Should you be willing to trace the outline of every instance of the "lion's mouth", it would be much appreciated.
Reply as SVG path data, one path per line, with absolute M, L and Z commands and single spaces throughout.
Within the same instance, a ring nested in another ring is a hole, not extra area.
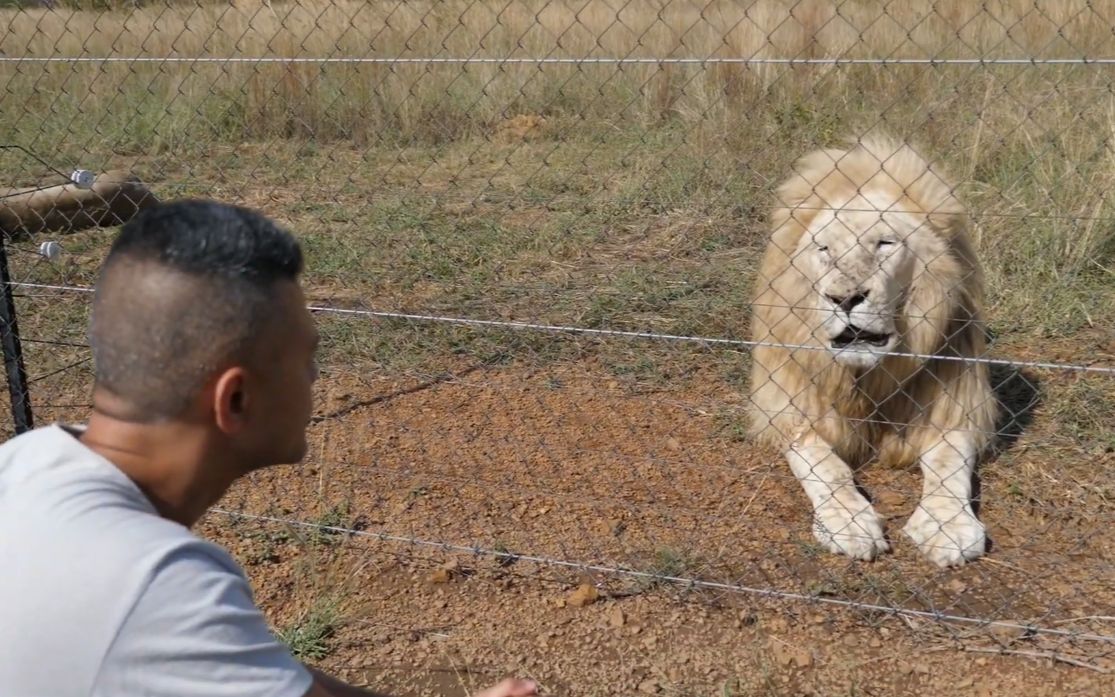
M 838 349 L 844 348 L 854 344 L 865 344 L 876 347 L 881 347 L 886 345 L 890 339 L 891 334 L 882 334 L 866 331 L 849 324 L 842 332 L 831 340 L 832 346 Z

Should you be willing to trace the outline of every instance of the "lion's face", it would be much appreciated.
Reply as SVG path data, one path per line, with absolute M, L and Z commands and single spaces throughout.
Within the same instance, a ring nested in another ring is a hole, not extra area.
M 805 313 L 815 341 L 829 349 L 836 361 L 853 368 L 866 369 L 876 365 L 901 343 L 899 316 L 916 267 L 920 238 L 928 233 L 924 216 L 900 208 L 895 196 L 879 190 L 867 190 L 828 210 L 819 211 L 801 236 L 793 263 L 811 281 L 811 305 Z

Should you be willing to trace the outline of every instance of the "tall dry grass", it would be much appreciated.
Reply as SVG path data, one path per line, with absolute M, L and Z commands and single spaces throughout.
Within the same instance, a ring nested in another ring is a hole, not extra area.
M 658 0 L 620 5 L 599 0 L 573 3 L 556 0 L 502 3 L 489 0 L 389 3 L 319 0 L 265 4 L 252 0 L 227 3 L 155 3 L 143 8 L 102 11 L 26 9 L 1 11 L 0 53 L 12 57 L 142 57 L 611 58 L 833 58 L 1079 57 L 1111 54 L 1115 0 L 1046 0 L 837 2 L 828 0 L 680 3 Z M 126 148 L 173 149 L 202 140 L 312 136 L 317 139 L 435 143 L 482 131 L 508 115 L 523 112 L 654 123 L 668 115 L 703 121 L 749 119 L 755 103 L 785 94 L 794 100 L 810 101 L 874 90 L 880 99 L 925 98 L 924 90 L 902 93 L 923 69 L 769 65 L 661 66 L 331 64 L 4 64 L 0 64 L 8 135 L 24 142 L 42 129 L 55 141 L 78 123 Z M 977 69 L 940 70 L 950 81 L 963 82 Z M 894 75 L 897 89 L 879 89 Z
M 580 168 L 592 174 L 582 195 L 599 209 L 693 207 L 754 206 L 803 150 L 879 125 L 914 140 L 945 161 L 977 215 L 980 248 L 994 260 L 988 275 L 1003 316 L 1022 316 L 1041 298 L 1044 323 L 1080 325 L 1101 311 L 1096 289 L 1111 281 L 1115 176 L 1115 91 L 1107 66 L 1009 65 L 650 65 L 203 63 L 0 63 L 0 141 L 29 145 L 39 152 L 96 166 L 99 160 L 117 156 L 178 157 L 201 171 L 213 146 L 288 140 L 379 151 L 402 148 L 413 161 L 471 161 L 507 118 L 520 114 L 545 116 L 544 138 L 555 145 L 545 162 L 520 161 L 503 168 L 532 172 L 532 197 L 549 197 Z M 498 2 L 490 0 L 388 3 L 326 0 L 164 3 L 112 10 L 0 10 L 0 52 L 9 57 L 128 57 L 631 58 L 1047 58 L 1115 56 L 1115 0 L 892 0 L 886 1 L 784 0 L 610 3 L 603 0 Z M 1016 291 L 1021 277 L 1031 282 L 1025 293 Z
M 718 0 L 700 4 L 658 0 L 621 4 L 602 1 L 528 0 L 512 3 L 483 0 L 450 0 L 385 3 L 324 0 L 264 3 L 258 0 L 233 0 L 229 2 L 156 2 L 134 10 L 128 2 L 115 12 L 31 9 L 4 11 L 7 34 L 0 39 L 0 50 L 9 55 L 126 55 L 175 56 L 228 55 L 429 57 L 438 56 L 670 57 L 877 57 L 936 58 L 966 56 L 1009 57 L 1094 55 L 1110 47 L 1110 27 L 1115 17 L 1115 2 L 1104 0 L 893 0 L 850 2 L 843 0 L 753 0 L 747 3 Z

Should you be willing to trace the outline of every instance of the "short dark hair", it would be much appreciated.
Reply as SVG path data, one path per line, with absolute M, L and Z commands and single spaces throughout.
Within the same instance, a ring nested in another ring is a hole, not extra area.
M 120 397 L 128 405 L 129 419 L 144 420 L 175 417 L 183 412 L 212 371 L 232 360 L 248 359 L 254 338 L 273 313 L 273 288 L 278 281 L 296 281 L 304 268 L 301 247 L 291 234 L 264 215 L 243 207 L 204 199 L 180 199 L 145 208 L 122 227 L 103 264 L 95 292 L 88 338 L 93 349 L 96 385 Z

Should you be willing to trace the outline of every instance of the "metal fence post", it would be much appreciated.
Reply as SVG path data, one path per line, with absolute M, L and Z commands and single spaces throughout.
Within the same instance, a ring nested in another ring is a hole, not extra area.
M 5 237 L 0 233 L 0 282 L 3 296 L 0 302 L 0 336 L 10 396 L 12 415 L 16 436 L 33 428 L 33 419 L 27 377 L 25 369 L 9 270 Z

